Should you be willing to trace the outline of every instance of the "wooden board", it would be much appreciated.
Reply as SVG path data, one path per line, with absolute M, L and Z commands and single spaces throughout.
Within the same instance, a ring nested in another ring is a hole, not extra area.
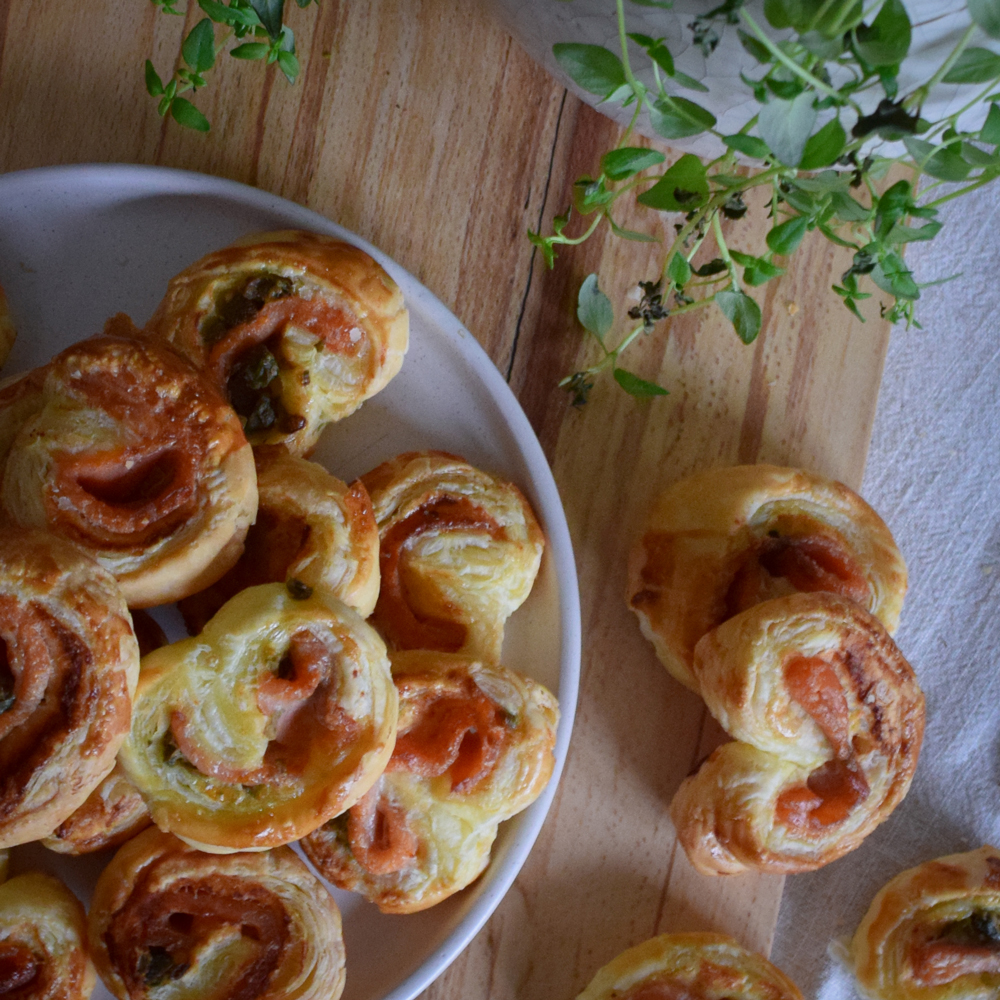
M 853 321 L 828 288 L 847 262 L 819 238 L 806 242 L 788 276 L 755 292 L 764 314 L 764 329 L 754 346 L 745 348 L 715 309 L 680 318 L 643 340 L 629 366 L 669 387 L 670 396 L 641 405 L 605 381 L 580 412 L 555 385 L 559 377 L 589 363 L 589 351 L 573 314 L 581 278 L 594 270 L 615 301 L 656 272 L 656 249 L 601 238 L 563 255 L 551 273 L 533 253 L 524 232 L 566 208 L 571 186 L 617 140 L 617 128 L 554 84 L 477 5 L 454 0 L 325 0 L 319 10 L 289 7 L 304 71 L 295 88 L 257 65 L 223 59 L 201 104 L 214 125 L 207 138 L 160 121 L 144 91 L 141 66 L 150 53 L 163 75 L 178 49 L 179 22 L 136 0 L 97 0 L 82 6 L 59 0 L 3 0 L 0 4 L 0 171 L 87 160 L 155 163 L 208 172 L 254 184 L 307 205 L 373 241 L 431 288 L 474 333 L 515 388 L 550 457 L 569 517 L 579 568 L 584 630 L 581 699 L 567 768 L 548 822 L 515 887 L 464 955 L 426 995 L 437 1000 L 569 1000 L 617 951 L 664 930 L 713 928 L 768 950 L 783 884 L 775 877 L 705 878 L 694 873 L 677 847 L 666 808 L 681 779 L 720 737 L 697 698 L 668 678 L 623 602 L 625 553 L 655 492 L 701 466 L 765 460 L 805 466 L 857 486 L 861 479 L 888 336 L 886 323 Z M 768 221 L 756 210 L 726 233 L 738 249 L 762 248 Z M 651 232 L 672 222 L 649 213 L 620 221 Z

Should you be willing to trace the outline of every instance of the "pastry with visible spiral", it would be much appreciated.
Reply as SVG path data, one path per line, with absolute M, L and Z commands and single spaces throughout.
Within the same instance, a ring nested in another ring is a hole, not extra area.
M 270 584 L 246 589 L 227 603 L 199 635 L 152 652 L 143 661 L 130 733 L 119 755 L 128 780 L 143 794 L 156 825 L 209 852 L 262 849 L 292 842 L 353 805 L 376 782 L 392 752 L 397 720 L 397 697 L 382 639 L 352 610 L 325 592 Z
M 627 600 L 661 661 L 678 681 L 697 691 L 691 668 L 694 647 L 700 638 L 728 618 L 764 600 L 794 592 L 828 591 L 850 598 L 878 617 L 891 634 L 896 629 L 907 582 L 906 566 L 888 528 L 866 502 L 842 484 L 805 471 L 765 465 L 710 469 L 674 483 L 659 497 L 630 556 Z
M 379 264 L 357 247 L 323 235 L 299 230 L 250 235 L 197 261 L 170 281 L 167 293 L 146 328 L 150 335 L 171 345 L 213 380 L 243 419 L 247 436 L 253 445 L 285 444 L 294 455 L 304 455 L 314 446 L 325 424 L 348 416 L 398 374 L 408 343 L 408 314 L 398 287 Z
M 426 649 L 462 653 L 499 663 L 506 619 L 527 599 L 539 568 L 545 540 L 530 505 L 516 487 L 472 466 L 459 457 L 440 451 L 403 453 L 361 477 L 372 498 L 380 536 L 381 590 L 372 621 L 393 649 Z
M 319 871 L 337 886 L 360 893 L 388 913 L 414 912 L 431 906 L 471 883 L 487 866 L 498 823 L 525 809 L 541 792 L 552 775 L 558 708 L 555 698 L 543 686 L 499 665 L 487 665 L 457 654 L 413 651 L 392 654 L 393 672 L 400 699 L 400 723 L 395 749 L 382 777 L 354 807 L 303 839 L 302 846 Z
M 974 851 L 938 858 L 901 873 L 879 891 L 853 937 L 850 953 L 861 992 L 874 1000 L 993 1000 L 1000 995 L 1000 849 L 986 845 Z
M 730 874 L 752 869 L 774 872 L 796 872 L 817 869 L 855 848 L 895 808 L 908 790 L 917 762 L 924 729 L 925 701 L 911 668 L 879 621 L 849 599 L 823 592 L 793 594 L 756 605 L 709 632 L 694 648 L 694 674 L 709 710 L 734 739 L 715 750 L 697 772 L 683 782 L 670 807 L 678 837 L 694 866 L 704 874 Z
M 170 1000 L 181 997 L 222 1000 L 338 1000 L 345 986 L 344 953 L 340 913 L 330 893 L 290 848 L 282 847 L 263 853 L 205 854 L 152 827 L 121 847 L 98 880 L 89 915 L 91 947 L 99 975 L 118 1000 Z
M 0 533 L 0 848 L 26 843 L 48 835 L 80 806 L 113 767 L 116 753 L 128 733 L 132 699 L 139 671 L 139 653 L 127 609 L 113 577 L 71 543 L 46 533 L 4 525 Z

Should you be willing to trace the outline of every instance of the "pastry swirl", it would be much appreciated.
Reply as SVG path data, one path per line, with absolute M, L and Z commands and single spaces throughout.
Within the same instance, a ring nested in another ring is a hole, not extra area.
M 351 609 L 323 591 L 293 593 L 280 583 L 249 588 L 230 600 L 198 636 L 157 650 L 144 658 L 130 734 L 119 756 L 128 778 L 140 790 L 158 826 L 207 851 L 262 849 L 294 841 L 355 803 L 372 786 L 391 754 L 396 729 L 397 698 L 384 645 L 376 633 Z
M 116 754 L 128 731 L 131 705 L 139 670 L 139 655 L 126 606 L 112 577 L 74 545 L 58 537 L 5 525 L 0 533 L 0 847 L 14 846 L 48 835 L 80 805 L 113 767 Z
M 423 910 L 470 884 L 486 866 L 499 823 L 526 808 L 540 793 L 551 777 L 558 705 L 546 688 L 502 666 L 484 664 L 460 655 L 423 651 L 393 653 L 393 673 L 400 699 L 400 723 L 395 749 L 382 777 L 356 806 L 303 839 L 302 846 L 319 871 L 337 886 L 360 893 L 390 914 Z
M 852 939 L 851 952 L 859 987 L 866 996 L 880 1000 L 992 1000 L 1000 994 L 1000 850 L 986 845 L 977 850 L 935 859 L 901 873 L 879 891 Z
M 391 648 L 459 652 L 499 663 L 505 621 L 526 600 L 537 574 L 545 540 L 528 502 L 516 487 L 475 468 L 458 457 L 441 451 L 403 453 L 361 477 L 372 498 L 380 536 L 381 590 L 372 620 Z
M 86 918 L 83 908 L 76 898 L 58 879 L 42 873 L 33 872 L 18 876 L 0 885 L 0 996 L 29 1000 L 88 1000 L 96 981 L 94 967 L 88 954 Z
M 193 996 L 203 1000 L 338 1000 L 344 988 L 344 952 L 340 914 L 332 896 L 290 848 L 280 847 L 265 853 L 237 853 L 222 857 L 203 853 L 152 827 L 122 846 L 98 880 L 88 920 L 95 964 L 104 983 L 119 1000 L 154 1000 Z
M 171 601 L 204 587 L 228 569 L 239 555 L 246 530 L 255 515 L 257 499 L 252 454 L 233 411 L 187 363 L 163 347 L 124 336 L 105 335 L 72 346 L 26 382 L 17 407 L 35 406 L 31 389 L 41 379 L 42 405 L 24 420 L 10 444 L 0 488 L 0 508 L 18 524 L 49 529 L 83 546 L 118 579 L 129 605 L 142 608 Z M 126 332 L 133 328 L 126 316 L 110 321 L 108 329 Z
M 694 866 L 705 874 L 731 874 L 750 868 L 773 872 L 800 872 L 823 866 L 855 848 L 895 807 L 907 792 L 916 766 L 924 728 L 924 697 L 909 665 L 877 619 L 846 598 L 826 593 L 800 593 L 764 602 L 728 620 L 699 641 L 694 653 L 694 673 L 709 710 L 735 740 L 716 749 L 696 774 L 684 780 L 670 807 L 679 839 Z
M 691 668 L 694 646 L 704 634 L 735 614 L 764 600 L 798 591 L 829 591 L 853 599 L 881 620 L 890 633 L 895 632 L 907 584 L 906 566 L 887 526 L 861 498 L 842 484 L 804 471 L 764 465 L 709 469 L 673 484 L 658 499 L 630 556 L 627 600 L 664 665 L 678 681 L 697 691 Z
M 399 370 L 408 345 L 408 314 L 398 287 L 379 264 L 358 248 L 325 236 L 298 230 L 251 235 L 198 261 L 170 281 L 166 295 L 145 329 L 154 337 L 167 342 L 208 375 L 245 421 L 245 432 L 253 445 L 285 444 L 294 455 L 305 455 L 315 444 L 325 424 L 347 416 L 384 387 Z

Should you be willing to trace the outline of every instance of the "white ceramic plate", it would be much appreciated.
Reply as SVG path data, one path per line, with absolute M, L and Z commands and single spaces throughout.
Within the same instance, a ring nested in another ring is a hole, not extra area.
M 524 862 L 546 814 L 565 759 L 577 695 L 580 648 L 580 622 L 576 574 L 567 525 L 553 478 L 533 431 L 508 386 L 474 338 L 427 289 L 373 247 L 313 212 L 258 190 L 218 178 L 172 170 L 132 166 L 85 166 L 39 169 L 0 176 L 0 277 L 20 336 L 2 372 L 5 376 L 42 364 L 60 349 L 101 330 L 106 317 L 123 310 L 143 325 L 162 296 L 169 278 L 199 257 L 249 232 L 287 228 L 313 229 L 356 243 L 379 261 L 400 285 L 411 313 L 411 342 L 400 376 L 350 418 L 327 429 L 315 457 L 341 478 L 351 480 L 401 451 L 431 448 L 449 450 L 518 484 L 531 501 L 549 540 L 541 572 L 529 599 L 508 623 L 503 662 L 542 681 L 557 695 L 561 708 L 554 778 L 534 806 L 501 827 L 489 869 L 473 886 L 425 913 L 390 917 L 354 895 L 333 890 L 344 917 L 347 958 L 346 1000 L 409 1000 L 429 985 L 461 951 L 499 903 Z M 38 865 L 60 874 L 85 902 L 107 853 L 80 862 L 30 844 L 13 852 L 14 871 Z M 94 1000 L 111 996 L 100 984 Z

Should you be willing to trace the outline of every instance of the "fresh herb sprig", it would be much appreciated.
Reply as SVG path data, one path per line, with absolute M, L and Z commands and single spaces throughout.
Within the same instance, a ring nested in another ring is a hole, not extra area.
M 269 64 L 276 63 L 289 83 L 294 83 L 300 71 L 292 29 L 283 23 L 284 0 L 198 0 L 198 5 L 205 15 L 184 38 L 173 75 L 165 84 L 149 59 L 145 65 L 146 92 L 158 100 L 157 111 L 162 118 L 168 114 L 181 125 L 202 132 L 210 131 L 210 123 L 203 113 L 190 101 L 179 95 L 206 86 L 205 74 L 215 66 L 216 60 L 232 39 L 242 42 L 229 50 L 230 57 L 246 60 L 262 60 Z M 184 17 L 186 11 L 176 8 L 180 0 L 150 0 L 164 14 Z M 296 0 L 298 7 L 305 8 L 317 0 Z M 216 39 L 216 24 L 222 27 L 221 38 Z M 249 36 L 253 40 L 241 41 Z
M 615 310 L 592 274 L 584 280 L 578 295 L 578 318 L 603 352 L 596 364 L 565 377 L 560 383 L 582 406 L 599 374 L 610 369 L 617 384 L 637 398 L 665 394 L 667 390 L 622 368 L 620 358 L 640 334 L 649 334 L 662 320 L 714 305 L 723 312 L 744 344 L 752 343 L 761 329 L 761 309 L 748 291 L 786 273 L 775 258 L 793 255 L 809 230 L 853 251 L 852 264 L 832 288 L 850 311 L 863 320 L 858 303 L 872 296 L 871 284 L 888 298 L 880 312 L 893 323 L 917 324 L 914 309 L 921 290 L 900 254 L 905 243 L 935 238 L 943 225 L 936 218 L 939 206 L 1000 177 L 1000 53 L 970 44 L 977 25 L 989 38 L 1000 38 L 1000 0 L 968 0 L 969 27 L 929 79 L 900 95 L 898 73 L 911 45 L 911 23 L 901 0 L 764 0 L 767 23 L 784 34 L 776 41 L 745 7 L 745 0 L 728 0 L 688 24 L 694 44 L 710 57 L 727 26 L 736 28 L 741 44 L 757 63 L 756 72 L 740 76 L 760 108 L 736 134 L 722 134 L 711 111 L 679 92 L 709 89 L 677 70 L 665 40 L 627 31 L 623 0 L 616 0 L 620 53 L 595 45 L 564 42 L 553 47 L 559 64 L 581 89 L 634 111 L 618 146 L 603 155 L 596 176 L 583 176 L 575 182 L 571 207 L 553 220 L 551 233 L 527 233 L 552 268 L 558 247 L 582 244 L 605 222 L 619 238 L 657 242 L 660 238 L 621 227 L 613 215 L 623 197 L 651 210 L 683 213 L 655 278 L 637 283 L 641 299 L 627 314 L 635 323 L 610 347 Z M 661 173 L 650 172 L 666 160 L 661 153 L 629 144 L 643 111 L 657 134 L 670 141 L 710 132 L 724 151 L 707 163 L 687 153 Z M 740 218 L 747 212 L 746 193 L 764 187 L 772 225 L 762 246 L 737 250 L 725 240 L 720 220 Z M 969 98 L 958 111 L 935 122 L 922 117 L 921 108 L 940 83 L 967 85 Z M 959 129 L 959 119 L 977 106 L 985 110 L 985 123 L 973 132 Z M 636 51 L 650 63 L 652 86 L 637 79 L 630 60 Z M 880 156 L 877 141 L 903 142 L 905 155 Z M 716 247 L 712 259 L 697 268 L 692 261 L 706 240 Z M 892 166 L 906 167 L 910 176 L 881 190 Z M 590 220 L 578 235 L 571 235 L 573 213 Z M 671 7 L 669 0 L 631 0 L 645 7 Z

